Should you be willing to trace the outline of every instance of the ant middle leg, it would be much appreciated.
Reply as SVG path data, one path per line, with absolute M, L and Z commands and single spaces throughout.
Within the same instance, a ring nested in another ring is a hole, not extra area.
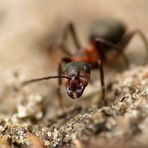
M 61 49 L 68 55 L 71 55 L 71 52 L 67 49 L 66 44 L 66 40 L 69 33 L 70 33 L 74 42 L 74 44 L 77 50 L 79 50 L 81 47 L 78 37 L 76 31 L 74 24 L 71 22 L 67 24 L 63 32 L 63 34 L 61 38 L 60 45 Z
M 78 37 L 76 31 L 74 24 L 71 22 L 66 26 L 63 37 L 64 41 L 65 40 L 68 34 L 68 32 L 71 33 L 71 34 L 73 38 L 74 43 L 77 49 L 80 49 L 81 48 Z

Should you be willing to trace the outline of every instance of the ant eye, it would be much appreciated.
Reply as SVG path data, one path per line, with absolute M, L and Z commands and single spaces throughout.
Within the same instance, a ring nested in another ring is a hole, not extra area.
M 88 83 L 89 78 L 89 74 L 83 71 L 82 70 L 79 74 L 79 78 L 82 83 Z
M 84 66 L 84 70 L 87 71 L 88 69 L 88 68 L 85 64 Z
M 85 64 L 84 63 L 84 67 L 83 67 L 86 72 L 89 72 L 91 67 L 89 66 L 91 65 Z
M 88 80 L 88 78 L 84 76 L 80 76 L 79 80 L 80 78 L 80 81 L 85 82 L 89 81 Z

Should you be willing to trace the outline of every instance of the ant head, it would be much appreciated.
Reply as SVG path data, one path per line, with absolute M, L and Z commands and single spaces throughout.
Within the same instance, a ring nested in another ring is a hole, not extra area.
M 67 93 L 70 96 L 68 97 L 74 98 L 72 99 L 78 98 L 82 95 L 84 90 L 87 85 L 90 78 L 90 75 L 91 65 L 86 63 L 80 62 L 71 62 L 69 63 L 64 66 L 63 73 L 64 76 L 68 77 L 68 80 L 66 77 L 64 80 Z

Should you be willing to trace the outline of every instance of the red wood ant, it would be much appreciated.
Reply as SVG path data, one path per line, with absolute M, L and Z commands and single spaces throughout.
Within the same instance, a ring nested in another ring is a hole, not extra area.
M 87 47 L 82 49 L 78 40 L 74 26 L 71 22 L 66 27 L 64 33 L 63 31 L 63 36 L 61 44 L 63 51 L 69 56 L 62 58 L 62 59 L 59 65 L 58 72 L 58 76 L 53 76 L 45 77 L 37 79 L 33 79 L 28 81 L 23 82 L 23 85 L 34 82 L 38 81 L 51 79 L 54 78 L 58 78 L 58 85 L 59 83 L 58 93 L 60 100 L 61 104 L 61 98 L 62 98 L 61 94 L 60 87 L 62 83 L 62 79 L 64 79 L 64 82 L 68 96 L 73 99 L 79 98 L 82 95 L 85 88 L 88 84 L 90 77 L 90 75 L 91 69 L 98 68 L 100 72 L 100 78 L 102 94 L 102 98 L 105 102 L 105 93 L 104 74 L 103 67 L 104 63 L 107 63 L 112 62 L 113 59 L 107 59 L 107 55 L 110 54 L 110 51 L 115 50 L 117 54 L 112 58 L 116 58 L 117 55 L 122 55 L 124 60 L 125 64 L 128 65 L 128 60 L 125 55 L 124 51 L 126 47 L 135 34 L 139 34 L 145 45 L 148 50 L 148 42 L 145 36 L 142 32 L 141 30 L 127 31 L 127 29 L 123 23 L 119 22 L 116 20 L 109 19 L 107 20 L 101 20 L 95 23 L 93 27 L 89 36 L 89 43 Z M 77 49 L 80 49 L 73 54 L 69 53 L 71 52 L 66 48 L 65 41 L 68 33 L 71 33 L 72 36 Z

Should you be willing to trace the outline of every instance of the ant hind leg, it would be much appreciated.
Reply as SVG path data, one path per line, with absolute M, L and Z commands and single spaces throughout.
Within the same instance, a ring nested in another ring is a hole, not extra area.
M 138 34 L 140 38 L 141 38 L 144 43 L 145 47 L 147 51 L 147 56 L 148 54 L 148 41 L 146 37 L 142 31 L 138 29 L 133 31 L 128 31 L 123 37 L 121 41 L 119 42 L 118 46 L 123 50 L 124 50 L 133 37 L 137 34 Z
M 96 43 L 97 41 L 100 45 L 107 46 L 109 48 L 111 48 L 117 52 L 118 53 L 114 56 L 116 56 L 120 54 L 122 55 L 124 61 L 126 66 L 129 67 L 129 63 L 128 59 L 124 53 L 123 48 L 122 48 L 118 45 L 111 42 L 107 40 L 100 38 L 97 37 L 95 40 Z M 114 59 L 116 58 L 114 57 L 113 57 Z M 111 59 L 110 59 L 111 61 L 113 60 Z

